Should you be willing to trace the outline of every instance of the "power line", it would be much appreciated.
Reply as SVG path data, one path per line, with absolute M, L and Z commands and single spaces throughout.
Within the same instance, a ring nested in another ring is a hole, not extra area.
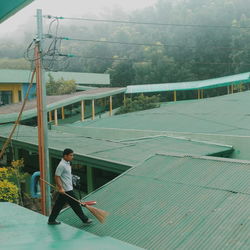
M 135 63 L 148 63 L 146 62 L 152 63 L 152 60 L 148 60 L 134 61 L 135 59 L 130 58 L 126 58 L 108 57 L 98 57 L 86 56 L 82 56 L 70 54 L 59 54 L 56 56 L 59 56 L 71 58 L 79 58 L 92 59 L 101 60 L 126 61 L 132 61 Z M 172 61 L 174 62 L 168 61 L 170 62 L 164 62 L 164 64 L 188 64 L 207 65 L 239 65 L 239 64 L 243 66 L 250 66 L 250 63 L 242 63 L 224 62 L 200 62 L 182 61 Z
M 230 29 L 250 29 L 250 27 L 244 26 L 237 26 L 217 25 L 209 25 L 189 24 L 183 24 L 169 23 L 165 23 L 145 22 L 132 21 L 120 20 L 113 20 L 99 19 L 81 18 L 75 17 L 77 18 L 71 17 L 64 17 L 60 16 L 60 17 L 48 15 L 46 15 L 43 17 L 51 19 L 52 18 L 63 20 L 72 20 L 81 21 L 98 22 L 117 23 L 121 24 L 125 24 L 144 25 L 163 26 L 169 26 L 182 27 L 201 28 L 211 28 Z
M 122 45 L 141 46 L 160 47 L 182 48 L 195 49 L 199 48 L 196 46 L 189 46 L 175 45 L 171 45 L 159 43 L 155 44 L 149 43 L 134 43 L 122 42 L 106 40 L 102 40 L 86 39 L 75 38 L 63 37 L 57 37 L 57 39 L 65 40 L 70 41 L 88 42 L 99 43 L 117 44 Z M 208 48 L 222 50 L 233 50 L 246 51 L 250 51 L 250 49 L 241 48 L 225 47 L 209 46 L 205 47 Z M 50 36 L 46 37 L 49 38 L 53 38 Z

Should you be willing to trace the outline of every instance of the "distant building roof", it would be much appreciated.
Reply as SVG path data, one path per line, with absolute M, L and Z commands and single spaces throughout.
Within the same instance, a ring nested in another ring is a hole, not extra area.
M 99 207 L 111 213 L 104 225 L 95 224 L 85 230 L 100 236 L 108 235 L 112 237 L 146 249 L 250 249 L 249 239 L 250 193 L 249 181 L 250 177 L 250 162 L 212 157 L 196 157 L 176 155 L 155 155 L 142 164 L 129 170 L 84 198 L 88 200 L 96 200 Z M 78 227 L 76 218 L 72 218 L 73 213 L 72 209 L 65 209 L 58 218 L 72 226 Z
M 166 91 L 184 90 L 203 89 L 215 88 L 219 87 L 226 86 L 233 84 L 248 83 L 250 82 L 250 73 L 248 72 L 246 73 L 238 74 L 234 75 L 217 78 L 212 79 L 204 80 L 189 82 L 167 83 L 155 84 L 149 84 L 133 85 L 127 86 L 127 89 L 126 94 L 135 93 L 159 92 Z
M 103 128 L 132 129 L 134 130 L 167 131 L 199 133 L 224 134 L 237 135 L 250 135 L 249 125 L 250 123 L 250 113 L 249 109 L 250 91 L 247 91 L 238 93 L 216 97 L 197 100 L 182 101 L 163 104 L 160 108 L 153 109 L 119 115 L 101 119 L 94 121 L 88 121 L 75 124 L 71 126 Z
M 123 93 L 125 92 L 125 88 L 95 88 L 84 91 L 78 92 L 71 94 L 56 96 L 46 96 L 47 104 L 47 111 L 51 111 L 58 108 L 66 106 L 71 104 L 78 103 L 82 100 L 87 100 L 98 99 Z M 12 104 L 6 105 L 0 107 L 0 123 L 4 123 L 11 122 L 16 120 L 21 107 L 21 102 L 16 104 Z M 25 106 L 24 111 L 22 114 L 22 120 L 28 119 L 37 116 L 37 109 L 36 98 L 27 102 Z
M 58 79 L 62 78 L 65 80 L 75 80 L 76 84 L 98 85 L 109 85 L 110 83 L 110 78 L 109 74 L 86 73 L 73 72 L 46 72 L 45 75 L 46 82 L 49 78 L 49 73 L 56 80 L 60 80 Z M 0 69 L 0 84 L 3 83 L 25 83 L 29 82 L 32 74 L 32 72 L 28 70 L 24 70 L 4 69 Z M 33 82 L 36 82 L 35 78 Z
M 88 73 L 70 72 L 47 72 L 46 75 L 46 79 L 48 79 L 48 74 L 51 74 L 54 79 L 58 79 L 62 78 L 65 80 L 75 80 L 77 84 L 98 85 L 109 85 L 110 83 L 110 75 L 108 74 L 92 73 Z
M 15 204 L 6 202 L 0 202 L 0 212 L 1 244 L 0 249 L 28 249 L 47 250 L 58 249 L 62 250 L 75 249 L 87 249 L 92 250 L 96 249 L 119 250 L 126 250 L 128 249 L 135 250 L 140 248 L 118 240 L 108 237 L 99 237 L 85 231 L 85 227 L 82 226 L 81 230 L 74 228 L 62 223 L 59 227 L 48 226 L 47 223 L 48 217 L 47 217 L 35 212 Z

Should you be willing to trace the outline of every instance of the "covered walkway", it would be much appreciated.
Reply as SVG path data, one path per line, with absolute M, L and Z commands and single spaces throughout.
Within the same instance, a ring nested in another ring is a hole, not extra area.
M 61 109 L 61 118 L 64 119 L 64 107 L 73 104 L 79 103 L 81 106 L 81 118 L 82 122 L 85 118 L 84 116 L 85 110 L 85 105 L 84 101 L 91 101 L 92 113 L 92 119 L 95 120 L 95 100 L 106 98 L 108 98 L 110 115 L 112 115 L 113 104 L 112 103 L 112 97 L 125 92 L 126 88 L 95 88 L 97 89 L 92 89 L 82 92 L 78 92 L 71 94 L 67 95 L 53 96 L 47 96 L 47 110 L 49 113 L 49 121 L 53 120 L 52 119 L 52 110 L 54 113 L 54 120 L 56 126 L 58 123 L 58 115 L 57 113 L 58 109 Z M 0 124 L 3 123 L 13 122 L 17 119 L 22 103 L 14 104 L 0 106 Z M 22 116 L 22 120 L 28 119 L 37 116 L 36 99 L 28 101 L 26 105 Z

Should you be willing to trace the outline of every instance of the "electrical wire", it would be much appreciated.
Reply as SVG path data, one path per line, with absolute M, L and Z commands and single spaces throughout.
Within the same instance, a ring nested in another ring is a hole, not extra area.
M 211 25 L 191 24 L 183 24 L 169 23 L 165 23 L 145 22 L 132 21 L 120 20 L 112 20 L 100 19 L 96 19 L 72 17 L 65 17 L 59 16 L 61 17 L 49 15 L 45 15 L 42 17 L 50 19 L 53 18 L 54 18 L 58 20 L 75 20 L 79 21 L 98 22 L 117 23 L 121 24 L 125 24 L 144 25 L 163 26 L 183 27 L 198 28 L 209 28 L 228 29 L 250 29 L 250 27 L 244 26 L 237 26 L 217 25 Z
M 60 18 L 51 16 L 48 17 L 53 20 L 49 23 L 48 33 L 45 37 L 52 40 L 46 51 L 42 54 L 43 60 L 43 65 L 46 70 L 56 71 L 65 69 L 70 65 L 70 61 L 67 59 L 74 57 L 82 58 L 86 59 L 103 60 L 122 61 L 126 61 L 130 60 L 136 63 L 135 59 L 128 58 L 106 57 L 77 56 L 69 54 L 62 53 L 61 50 L 62 41 L 73 41 L 84 42 L 114 44 L 133 46 L 142 46 L 161 47 L 178 48 L 197 49 L 197 47 L 195 46 L 172 45 L 164 44 L 140 43 L 132 43 L 113 41 L 102 40 L 84 39 L 64 37 L 57 37 L 59 26 L 59 19 L 66 19 L 61 17 Z M 228 62 L 167 62 L 164 64 L 174 64 L 179 63 L 184 64 L 207 65 L 238 65 L 238 63 Z M 223 47 L 210 46 L 206 48 L 221 50 L 219 51 L 228 50 L 250 51 L 250 49 L 241 48 Z M 139 60 L 137 59 L 138 62 L 146 62 L 151 63 L 152 61 L 143 59 Z M 56 24 L 55 31 L 55 35 L 52 35 L 52 29 L 54 24 Z M 240 65 L 250 66 L 250 63 L 245 63 Z M 138 23 L 141 24 L 147 24 L 145 23 Z M 89 20 L 88 18 L 83 20 Z M 110 21 L 109 19 L 105 21 Z
M 134 63 L 152 63 L 152 60 L 143 60 L 143 59 L 135 61 L 135 59 L 127 58 L 106 57 L 99 57 L 83 56 L 68 54 L 60 54 L 57 56 L 67 57 L 71 58 L 74 57 L 88 59 L 104 60 L 123 61 L 130 61 Z M 202 62 L 184 61 L 172 61 L 174 62 L 168 61 L 170 62 L 165 62 L 163 63 L 167 65 L 170 64 L 189 64 L 206 65 L 237 65 L 240 63 L 227 62 Z M 250 66 L 250 63 L 241 63 L 239 64 L 243 66 Z
M 69 41 L 87 42 L 98 43 L 119 44 L 120 45 L 139 46 L 158 47 L 180 48 L 195 49 L 199 48 L 196 46 L 188 46 L 178 45 L 174 45 L 159 43 L 132 43 L 115 41 L 105 40 L 84 39 L 77 38 L 61 37 L 56 38 L 59 39 Z M 207 50 L 209 47 L 209 49 L 228 50 L 233 50 L 246 51 L 250 51 L 250 49 L 242 48 L 225 47 L 211 46 L 206 46 Z

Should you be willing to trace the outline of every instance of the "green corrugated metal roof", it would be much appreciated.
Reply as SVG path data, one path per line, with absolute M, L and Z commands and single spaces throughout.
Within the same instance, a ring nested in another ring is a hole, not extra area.
M 127 146 L 113 149 L 109 149 L 104 151 L 92 153 L 90 155 L 106 159 L 113 159 L 111 160 L 127 163 L 130 165 L 136 165 L 144 161 L 151 155 L 157 153 L 165 153 L 170 152 L 191 154 L 202 155 L 214 155 L 212 156 L 221 155 L 230 155 L 233 150 L 230 146 L 210 144 L 208 143 L 182 139 L 173 138 L 164 136 L 158 136 L 154 137 L 143 138 L 135 140 L 126 140 L 126 142 L 132 144 Z
M 250 231 L 250 190 L 249 186 L 250 170 L 250 162 L 210 157 L 195 157 L 175 155 L 156 155 L 137 167 L 133 168 L 109 183 L 87 196 L 85 200 L 96 200 L 99 207 L 111 213 L 104 225 L 96 224 L 86 230 L 99 236 L 107 235 L 147 249 L 250 249 L 249 237 Z M 78 227 L 76 219 L 72 217 L 72 209 L 66 209 L 59 217 L 63 221 L 73 226 Z
M 71 126 L 78 126 L 100 128 L 111 128 L 126 129 L 141 130 L 164 131 L 186 132 L 193 133 L 229 134 L 234 135 L 250 135 L 249 125 L 250 123 L 250 116 L 249 107 L 250 91 L 217 97 L 198 100 L 174 102 L 163 105 L 159 108 L 125 114 L 101 119 L 94 121 L 90 121 L 74 124 Z
M 88 73 L 70 72 L 46 72 L 45 75 L 45 81 L 49 81 L 49 73 L 55 80 L 59 80 L 60 78 L 64 78 L 64 80 L 75 80 L 76 84 L 80 84 L 99 85 L 109 85 L 110 83 L 110 78 L 109 74 Z M 3 83 L 25 83 L 29 82 L 32 74 L 32 72 L 28 70 L 3 69 L 0 69 L 0 84 Z M 34 82 L 36 82 L 36 79 L 34 79 Z
M 171 136 L 184 137 L 188 139 L 207 141 L 215 143 L 220 143 L 224 144 L 233 145 L 233 146 L 235 150 L 230 157 L 230 158 L 241 159 L 250 160 L 249 147 L 250 149 L 250 136 L 244 136 L 238 135 L 238 136 L 227 134 L 228 135 L 215 134 L 195 133 L 190 133 L 166 132 L 162 133 L 169 136 Z
M 78 92 L 71 95 L 63 95 L 55 97 L 49 96 L 51 97 L 47 97 L 47 104 L 49 98 L 56 98 L 57 100 L 47 105 L 47 111 L 51 111 L 71 104 L 78 103 L 79 103 L 80 106 L 80 101 L 82 100 L 86 100 L 99 99 L 105 97 L 116 95 L 122 93 L 124 93 L 125 89 L 126 88 L 95 88 L 97 89 L 93 89 L 86 91 L 82 92 Z M 18 112 L 12 113 L 6 113 L 1 114 L 1 106 L 0 109 L 0 123 L 14 122 L 17 119 L 19 110 L 21 109 L 21 105 L 19 104 L 11 104 L 14 105 L 18 105 L 20 106 L 16 106 Z M 32 100 L 28 102 L 35 104 L 30 106 L 34 107 L 23 111 L 21 119 L 23 120 L 38 116 L 37 115 L 36 102 L 36 100 Z M 6 107 L 10 107 L 11 105 L 7 106 L 2 106 L 3 110 Z
M 34 0 L 12 0 L 4 1 L 2 0 L 0 4 L 0 23 L 4 21 L 26 6 L 32 2 Z
M 34 249 L 38 250 L 61 249 L 85 249 L 92 250 L 101 249 L 112 250 L 121 249 L 125 250 L 130 249 L 141 249 L 131 245 L 109 237 L 98 237 L 85 231 L 85 227 L 81 227 L 82 231 L 64 224 L 59 225 L 61 226 L 51 226 L 47 225 L 47 217 L 12 203 L 0 202 L 0 226 L 1 230 L 0 239 L 1 243 L 0 248 L 5 249 L 12 250 L 16 249 L 21 250 Z
M 0 69 L 0 84 L 3 83 L 27 83 L 31 80 L 32 72 L 28 70 L 23 70 L 5 69 Z M 34 77 L 34 82 L 36 82 L 36 80 Z
M 93 87 L 85 86 L 77 85 L 76 88 L 76 90 L 80 91 L 91 90 L 89 89 L 94 89 L 97 87 Z
M 131 166 L 137 165 L 147 159 L 151 155 L 157 153 L 170 152 L 174 152 L 201 155 L 213 155 L 224 154 L 229 155 L 233 150 L 232 146 L 214 144 L 183 139 L 163 136 L 159 136 L 153 137 L 122 141 L 112 141 L 112 139 L 97 139 L 90 136 L 81 135 L 81 133 L 67 133 L 59 131 L 50 130 L 48 131 L 49 145 L 50 150 L 55 150 L 60 154 L 67 147 L 73 148 L 75 153 L 79 157 L 83 157 L 87 156 L 96 159 L 102 159 L 108 162 L 116 162 L 124 166 L 127 166 L 126 170 Z M 20 125 L 18 129 L 18 133 L 14 134 L 13 141 L 14 145 L 18 143 L 21 147 L 25 147 L 25 145 L 32 145 L 35 150 L 37 146 L 37 129 L 32 127 L 24 126 Z M 5 141 L 11 130 L 12 126 L 0 126 L 0 141 Z M 121 168 L 119 172 L 123 172 L 125 168 Z M 109 169 L 107 165 L 107 170 Z
M 250 149 L 250 137 L 243 135 L 217 134 L 212 133 L 180 132 L 155 131 L 149 130 L 121 129 L 107 128 L 81 127 L 73 127 L 68 124 L 64 126 L 53 126 L 53 129 L 58 131 L 65 132 L 80 134 L 82 136 L 87 136 L 98 139 L 106 139 L 116 141 L 121 141 L 127 139 L 141 138 L 144 137 L 165 135 L 170 136 L 189 139 L 194 140 L 205 142 L 209 142 L 227 145 L 233 145 L 235 150 L 231 154 L 230 158 L 243 159 L 250 160 L 249 147 Z
M 74 79 L 75 80 L 77 84 L 81 84 L 98 85 L 109 85 L 110 83 L 110 75 L 108 74 L 92 73 L 88 73 L 70 72 L 50 72 L 50 73 L 54 79 L 59 79 L 63 76 L 64 80 L 70 80 Z M 48 74 L 47 72 L 46 79 L 48 79 Z
M 156 84 L 138 85 L 133 85 L 127 86 L 127 89 L 126 94 L 137 93 L 157 92 L 168 91 L 183 90 L 204 89 L 214 88 L 231 85 L 234 84 L 249 83 L 250 81 L 250 72 L 228 76 L 212 79 L 189 82 L 169 83 Z

